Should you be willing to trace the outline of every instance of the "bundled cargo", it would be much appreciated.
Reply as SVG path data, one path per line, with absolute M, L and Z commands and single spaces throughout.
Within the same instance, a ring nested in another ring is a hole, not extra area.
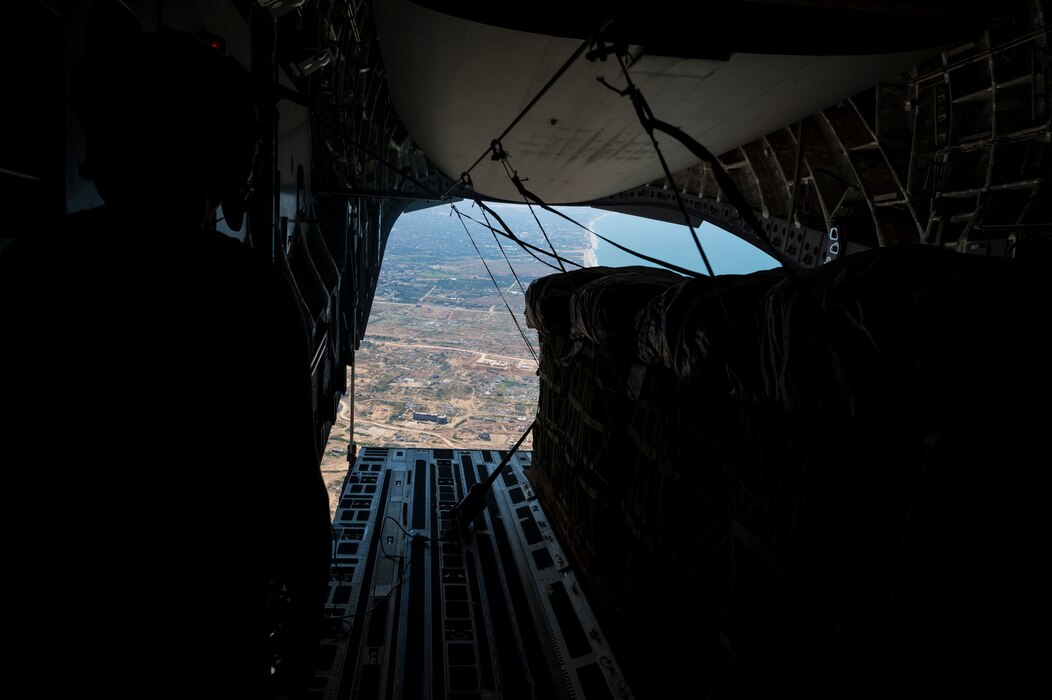
M 671 287 L 682 283 L 683 277 L 675 273 L 657 269 L 641 267 L 606 268 L 610 273 L 592 280 L 579 288 L 568 297 L 571 331 L 574 337 L 585 339 L 597 344 L 611 343 L 611 348 L 631 348 L 631 342 L 637 335 L 635 317 L 641 304 Z M 587 268 L 595 271 L 605 268 Z
M 1045 478 L 1026 461 L 1048 421 L 1052 376 L 1044 332 L 1052 290 L 1047 274 L 1011 260 L 980 258 L 931 247 L 903 247 L 853 255 L 796 277 L 781 271 L 692 279 L 643 268 L 595 268 L 538 279 L 527 292 L 527 322 L 539 331 L 541 387 L 532 479 L 581 570 L 604 625 L 641 697 L 673 697 L 686 682 L 702 697 L 763 697 L 805 693 L 837 696 L 892 692 L 907 681 L 937 688 L 965 662 L 976 671 L 969 682 L 1001 683 L 1012 652 L 992 641 L 1009 628 L 1004 611 L 1023 621 L 1048 579 L 1026 554 L 1049 530 L 1039 501 Z

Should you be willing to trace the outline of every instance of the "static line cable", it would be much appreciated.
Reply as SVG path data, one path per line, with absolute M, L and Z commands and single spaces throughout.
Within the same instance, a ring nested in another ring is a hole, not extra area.
M 680 193 L 654 133 L 655 129 L 668 133 L 689 148 L 696 156 L 712 165 L 718 183 L 739 212 L 754 229 L 759 237 L 773 249 L 765 233 L 744 198 L 727 173 L 707 149 L 677 128 L 660 121 L 655 118 L 641 92 L 633 82 L 623 59 L 624 47 L 615 47 L 614 53 L 625 78 L 627 86 L 623 91 L 616 90 L 600 77 L 599 81 L 607 87 L 614 90 L 623 96 L 629 96 L 642 126 L 650 138 L 667 180 L 672 186 L 676 201 L 701 257 L 712 279 L 712 288 L 724 317 L 733 343 L 742 351 L 744 357 L 748 357 L 724 298 L 720 286 L 691 221 Z M 746 367 L 755 388 L 762 385 L 751 362 L 747 362 Z M 784 256 L 779 256 L 788 277 L 796 279 L 794 267 L 786 264 Z
M 562 262 L 562 260 L 557 254 L 554 246 L 550 240 L 546 231 L 528 200 L 524 200 L 527 204 L 528 207 L 543 235 L 557 261 L 562 272 L 566 272 L 566 269 Z
M 486 222 L 486 227 L 489 228 L 494 240 L 500 249 L 503 256 L 520 289 L 525 297 L 526 291 L 522 284 L 509 259 L 503 246 L 498 238 L 495 230 L 490 224 L 485 212 L 483 210 L 483 217 Z M 471 189 L 471 182 L 469 174 L 465 173 L 462 178 L 468 188 Z
M 548 205 L 536 195 L 524 187 L 523 181 L 509 166 L 505 165 L 506 171 L 517 189 L 527 203 L 532 200 L 545 210 L 555 214 L 588 231 L 592 234 L 623 251 L 647 261 L 688 276 L 699 277 L 699 273 L 675 265 L 643 254 L 628 248 L 608 239 L 563 213 L 556 210 Z M 500 144 L 495 141 L 493 150 L 495 159 L 507 160 L 507 155 L 502 149 L 498 150 Z
M 488 227 L 494 234 L 499 234 L 512 240 L 537 261 L 556 271 L 560 271 L 560 268 L 539 257 L 533 250 L 536 250 L 547 255 L 551 255 L 546 251 L 544 251 L 538 247 L 527 243 L 516 236 L 503 221 L 496 212 L 482 204 L 481 199 L 476 199 L 475 203 L 479 205 L 484 214 L 488 212 L 494 216 L 505 230 L 500 232 L 496 228 L 467 217 L 481 225 Z
M 689 277 L 702 277 L 702 274 L 644 254 L 626 247 L 609 239 L 561 212 L 544 203 L 539 197 L 525 188 L 519 180 L 517 184 L 522 195 L 533 201 L 543 209 L 563 218 L 622 251 L 639 258 Z
M 486 270 L 494 284 L 506 308 L 509 312 L 534 361 L 539 363 L 538 355 L 525 332 L 520 325 L 517 317 L 506 300 L 502 291 L 494 276 L 469 231 L 461 218 L 461 223 L 469 237 L 478 254 Z
M 451 509 L 452 527 L 442 533 L 441 539 L 450 540 L 456 534 L 460 535 L 462 539 L 467 540 L 470 533 L 469 528 L 470 523 L 485 510 L 486 504 L 485 496 L 495 480 L 503 471 L 512 457 L 536 425 L 536 417 L 488 477 L 484 481 L 473 484 L 465 497 Z
M 494 240 L 497 244 L 517 284 L 524 295 L 526 294 L 526 291 L 522 284 L 509 259 L 504 248 L 492 227 L 489 224 L 488 218 L 483 210 L 483 216 Z
M 506 173 L 518 190 L 522 195 L 523 190 L 522 182 L 517 173 L 510 165 L 509 160 L 509 156 L 501 147 L 500 152 L 500 159 Z M 553 255 L 559 263 L 562 272 L 566 272 L 566 269 L 559 258 L 553 245 L 527 197 L 523 195 L 523 199 L 530 211 Z M 495 156 L 498 154 L 496 149 L 499 145 L 499 142 L 495 142 Z
M 674 180 L 670 169 L 659 146 L 653 130 L 641 116 L 641 122 L 650 139 L 666 177 L 667 182 L 671 183 L 676 196 L 676 200 L 687 227 L 708 273 L 714 279 L 714 289 L 716 288 L 715 281 L 716 276 L 684 205 L 679 192 L 674 186 Z M 625 76 L 628 86 L 626 90 L 630 96 L 638 116 L 640 113 L 640 103 L 649 115 L 649 109 L 641 93 L 632 81 L 625 65 L 621 51 L 615 50 L 615 56 Z M 720 299 L 721 306 L 724 304 Z
M 594 34 L 581 43 L 573 53 L 494 141 L 502 141 L 576 61 L 583 54 L 597 41 L 599 37 L 633 0 L 625 0 L 598 29 Z M 469 173 L 491 153 L 491 149 L 487 149 L 478 158 L 465 172 Z M 446 199 L 457 186 L 455 185 L 442 195 Z
M 718 185 L 741 216 L 752 229 L 756 236 L 766 244 L 770 251 L 786 271 L 787 276 L 794 281 L 799 281 L 797 264 L 772 245 L 765 231 L 739 189 L 719 161 L 708 149 L 677 127 L 655 118 L 642 94 L 633 82 L 619 52 L 618 61 L 627 82 L 627 87 L 623 90 L 618 90 L 600 77 L 598 81 L 610 89 L 624 96 L 629 96 L 642 126 L 651 138 L 668 181 L 674 183 L 670 170 L 659 147 L 653 132 L 656 130 L 668 134 L 685 146 L 697 157 L 711 166 Z M 686 211 L 679 192 L 673 188 L 681 210 L 686 217 Z M 694 233 L 688 217 L 688 225 Z
M 473 200 L 482 210 L 487 212 L 497 220 L 504 230 L 488 226 L 467 214 L 460 213 L 463 217 L 489 229 L 498 235 L 512 240 L 538 261 L 556 271 L 560 271 L 560 269 L 537 256 L 533 250 L 550 257 L 551 253 L 528 242 L 522 240 L 515 235 L 495 211 L 484 204 L 480 197 Z M 566 258 L 560 258 L 561 262 L 580 268 L 582 265 Z M 459 212 L 453 204 L 451 208 Z
M 534 361 L 539 363 L 538 356 L 527 336 L 523 330 L 515 314 L 507 302 L 501 289 L 469 231 L 459 211 L 453 208 L 454 213 L 456 213 L 473 246 L 478 254 L 486 270 L 494 284 L 506 308 L 509 312 Z

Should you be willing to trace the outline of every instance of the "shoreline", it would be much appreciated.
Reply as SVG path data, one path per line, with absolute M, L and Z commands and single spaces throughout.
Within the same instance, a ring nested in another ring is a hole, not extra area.
M 605 212 L 588 223 L 588 247 L 584 250 L 583 258 L 585 267 L 599 267 L 597 255 L 599 240 L 595 233 L 594 227 L 597 221 L 609 215 L 609 212 Z

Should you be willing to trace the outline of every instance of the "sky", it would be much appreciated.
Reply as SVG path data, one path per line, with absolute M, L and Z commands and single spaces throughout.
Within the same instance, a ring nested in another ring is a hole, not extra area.
M 685 226 L 616 213 L 604 213 L 591 224 L 595 232 L 628 248 L 703 274 L 708 274 L 701 255 L 689 229 Z M 744 274 L 778 267 L 778 262 L 746 241 L 710 223 L 704 223 L 694 231 L 714 274 Z M 597 264 L 612 266 L 641 265 L 651 266 L 652 264 L 600 240 L 596 252 Z
M 685 225 L 677 224 L 587 207 L 570 207 L 553 207 L 583 227 L 586 223 L 596 233 L 629 249 L 701 274 L 709 274 L 690 230 Z M 777 261 L 751 244 L 707 221 L 694 230 L 714 275 L 745 274 L 779 267 Z M 546 247 L 533 217 L 537 216 L 547 229 L 567 226 L 566 221 L 553 213 L 534 206 L 532 213 L 526 205 L 501 203 L 490 205 L 507 218 L 507 222 L 524 240 Z M 602 239 L 596 238 L 593 253 L 594 264 L 613 267 L 638 266 L 662 267 L 621 250 Z M 459 236 L 459 224 L 449 217 L 451 210 L 445 206 L 433 206 L 402 214 L 407 219 L 431 220 L 432 224 L 444 228 L 451 225 Z M 470 201 L 456 205 L 464 214 L 480 222 L 482 214 Z M 514 258 L 523 255 L 512 245 L 506 248 Z M 485 246 L 490 236 L 484 234 L 479 239 Z M 479 231 L 469 219 L 467 224 L 475 232 Z
M 579 206 L 575 207 L 553 207 L 579 223 L 588 223 L 594 232 L 629 249 L 692 271 L 709 274 L 688 226 L 608 211 Z M 777 261 L 746 241 L 710 223 L 704 223 L 694 231 L 714 274 L 744 274 L 779 267 Z M 614 267 L 634 266 L 638 265 L 661 267 L 624 251 L 599 238 L 594 250 L 595 264 Z M 514 219 L 527 223 L 529 230 L 519 232 L 527 240 L 533 239 L 533 216 L 525 205 L 495 204 L 493 208 L 503 212 L 510 210 L 523 212 Z M 533 211 L 546 227 L 553 223 L 565 227 L 566 223 L 550 212 L 534 207 Z M 479 217 L 478 209 L 470 209 L 470 216 Z M 471 203 L 461 207 L 468 212 Z

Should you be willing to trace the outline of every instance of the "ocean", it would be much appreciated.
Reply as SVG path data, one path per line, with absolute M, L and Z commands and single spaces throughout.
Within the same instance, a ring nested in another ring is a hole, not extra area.
M 687 269 L 707 274 L 704 264 L 688 228 L 684 226 L 611 212 L 602 214 L 590 224 L 593 231 L 628 248 Z M 750 244 L 706 221 L 695 230 L 715 274 L 744 274 L 778 267 L 778 262 Z M 596 265 L 617 267 L 639 265 L 661 267 L 623 251 L 595 236 L 592 254 Z

